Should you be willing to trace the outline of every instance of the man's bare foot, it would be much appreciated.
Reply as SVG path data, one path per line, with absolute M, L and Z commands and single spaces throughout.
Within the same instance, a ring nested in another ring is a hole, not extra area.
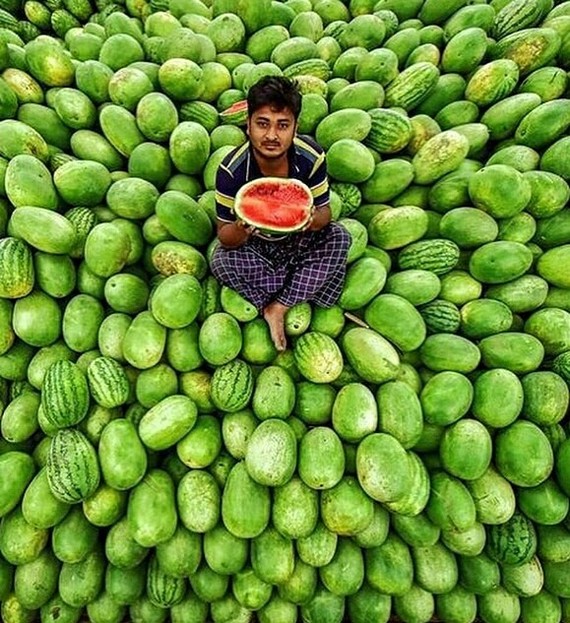
M 275 346 L 278 351 L 284 351 L 287 346 L 284 327 L 284 318 L 286 313 L 289 308 L 278 301 L 274 301 L 267 306 L 263 311 L 263 315 L 269 327 L 272 340 Z

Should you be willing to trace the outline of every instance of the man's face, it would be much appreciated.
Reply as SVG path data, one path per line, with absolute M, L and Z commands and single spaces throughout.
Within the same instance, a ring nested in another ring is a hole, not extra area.
M 267 105 L 258 109 L 248 118 L 247 132 L 253 149 L 265 159 L 275 159 L 283 156 L 292 144 L 296 129 L 296 123 L 293 113 L 287 108 L 279 110 Z

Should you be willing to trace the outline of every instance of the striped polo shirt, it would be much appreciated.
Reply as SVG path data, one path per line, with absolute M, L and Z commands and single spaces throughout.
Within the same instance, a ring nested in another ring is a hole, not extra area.
M 238 191 L 246 182 L 263 177 L 249 143 L 247 142 L 229 153 L 222 161 L 217 171 L 215 196 L 217 217 L 222 222 L 234 222 L 236 217 L 233 211 L 234 202 Z M 289 176 L 305 183 L 311 189 L 315 209 L 323 207 L 329 203 L 329 189 L 324 151 L 313 139 L 305 135 L 297 135 L 288 153 L 289 167 Z M 263 234 L 257 234 L 261 237 L 274 240 L 286 236 Z

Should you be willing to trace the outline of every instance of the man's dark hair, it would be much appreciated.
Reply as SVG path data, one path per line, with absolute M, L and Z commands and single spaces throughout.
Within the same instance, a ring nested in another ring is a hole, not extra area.
M 296 82 L 284 76 L 264 76 L 249 89 L 247 97 L 248 113 L 251 116 L 255 111 L 264 106 L 268 105 L 274 107 L 280 111 L 287 108 L 293 113 L 295 119 L 298 118 L 301 108 L 301 96 Z

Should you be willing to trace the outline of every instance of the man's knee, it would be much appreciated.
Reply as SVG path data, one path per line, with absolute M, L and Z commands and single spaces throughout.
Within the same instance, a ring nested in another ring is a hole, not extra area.
M 347 229 L 340 224 L 332 221 L 327 227 L 325 243 L 325 248 L 331 251 L 336 256 L 344 259 L 348 253 L 352 240 L 351 236 Z
M 338 244 L 348 249 L 350 245 L 351 241 L 351 236 L 347 229 L 340 224 L 332 221 L 329 225 L 330 229 L 329 236 L 333 240 Z
M 234 283 L 238 281 L 246 283 L 259 280 L 264 275 L 272 272 L 266 262 L 250 251 L 242 247 L 235 249 L 230 249 L 218 248 L 211 257 L 210 266 L 212 272 L 220 281 Z
M 228 250 L 221 248 L 216 249 L 210 260 L 210 269 L 212 273 L 217 279 L 223 283 L 230 281 L 233 282 L 237 274 L 237 260 L 236 255 L 232 250 Z
M 224 272 L 225 263 L 219 248 L 215 250 L 210 259 L 210 267 L 211 271 L 214 275 L 214 276 L 218 277 L 219 273 Z

